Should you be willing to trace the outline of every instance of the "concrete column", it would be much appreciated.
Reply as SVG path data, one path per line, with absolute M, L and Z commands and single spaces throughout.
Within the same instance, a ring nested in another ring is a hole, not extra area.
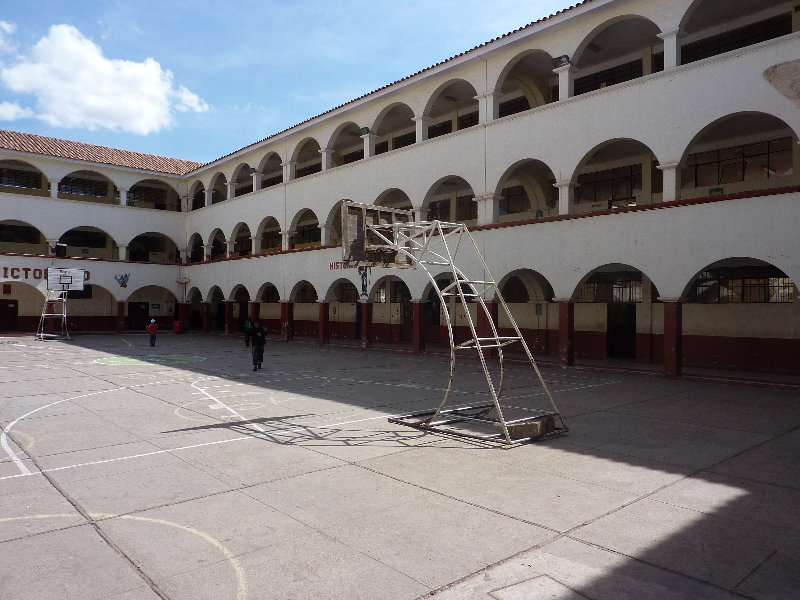
M 283 181 L 286 182 L 296 179 L 296 171 L 297 161 L 289 161 L 285 163 L 282 163 L 283 171 Z
M 128 205 L 127 196 L 128 189 L 126 188 L 118 188 L 119 193 L 120 205 L 122 206 L 126 206 Z
M 291 244 L 290 240 L 296 232 L 294 231 L 281 231 L 281 250 L 285 251 L 291 249 Z
M 326 246 L 330 244 L 330 228 L 326 225 L 320 225 L 321 236 L 320 241 L 320 246 Z
M 431 120 L 430 117 L 423 116 L 421 117 L 417 117 L 412 120 L 415 122 L 416 128 L 416 143 L 419 143 L 428 139 L 428 127 Z
M 293 308 L 293 303 L 289 302 L 281 302 L 281 342 L 289 342 L 293 340 L 294 325 Z
M 680 376 L 682 363 L 682 305 L 679 298 L 662 298 L 660 299 L 663 304 L 664 315 L 663 322 L 663 340 L 664 346 L 663 350 L 664 360 L 664 377 L 674 379 Z
M 413 318 L 412 341 L 412 348 L 414 353 L 418 354 L 425 351 L 425 333 L 426 325 L 425 321 L 426 309 L 426 301 L 418 299 L 413 299 Z
M 319 152 L 321 156 L 321 169 L 324 171 L 330 169 L 332 164 L 332 158 L 333 150 L 328 148 L 320 148 Z
M 59 181 L 50 180 L 50 197 L 55 200 L 58 196 L 58 187 Z
M 263 175 L 257 171 L 253 171 L 251 174 L 252 180 L 253 192 L 257 191 L 261 189 L 262 183 Z
M 189 249 L 185 248 L 179 250 L 180 258 L 182 264 L 189 264 L 190 257 L 190 253 Z
M 578 186 L 578 184 L 568 180 L 557 182 L 553 185 L 559 190 L 559 214 L 562 215 L 570 214 L 574 213 L 575 205 L 575 190 Z
M 235 331 L 235 328 L 233 322 L 233 313 L 234 301 L 228 300 L 225 303 L 225 313 L 224 334 L 229 335 Z
M 676 67 L 681 64 L 681 54 L 680 39 L 685 33 L 678 28 L 674 28 L 658 34 L 656 36 L 663 40 L 664 46 L 664 67 L 665 71 Z
M 574 304 L 570 298 L 554 298 L 554 302 L 559 303 L 559 314 L 558 345 L 559 365 L 563 368 L 567 368 L 574 365 Z
M 122 245 L 118 245 L 118 256 L 120 261 L 126 261 L 127 259 L 127 251 L 128 247 L 129 246 L 125 245 L 120 244 Z
M 126 323 L 125 318 L 125 311 L 126 303 L 118 300 L 117 304 L 116 333 L 124 333 Z
M 228 183 L 227 188 L 227 199 L 231 199 L 235 197 L 236 183 L 235 181 L 232 181 Z
M 226 257 L 230 258 L 234 256 L 235 252 L 235 241 L 227 241 L 226 244 Z
M 490 122 L 497 118 L 498 114 L 499 100 L 498 96 L 494 91 L 490 91 L 478 95 L 474 97 L 479 102 L 479 124 L 485 124 Z
M 252 321 L 260 320 L 260 302 L 249 302 L 249 314 Z
M 203 333 L 209 333 L 211 328 L 211 304 L 208 302 L 201 302 L 202 325 L 202 329 Z
M 191 209 L 190 198 L 186 195 L 179 195 L 178 200 L 180 212 L 189 212 Z
M 491 194 L 476 196 L 473 200 L 478 203 L 477 225 L 485 225 L 499 222 L 499 204 L 502 196 Z
M 251 255 L 258 255 L 261 253 L 262 243 L 262 237 L 253 236 L 250 238 L 251 244 Z
M 559 80 L 559 100 L 563 100 L 574 96 L 574 81 L 577 70 L 572 64 L 568 64 L 561 67 L 555 68 L 553 71 L 558 74 Z
M 205 206 L 207 207 L 212 205 L 213 193 L 213 189 L 206 189 L 204 190 L 205 198 Z
M 366 300 L 360 300 L 360 308 L 362 317 L 361 322 L 361 345 L 362 351 L 372 347 L 372 322 L 373 302 Z
M 662 171 L 663 175 L 662 198 L 662 202 L 668 202 L 680 199 L 680 174 L 678 162 L 670 162 L 657 165 L 657 168 Z
M 319 304 L 318 331 L 318 345 L 322 346 L 329 343 L 330 337 L 330 314 L 329 316 L 330 303 L 322 300 Z
M 376 141 L 378 137 L 375 133 L 370 132 L 361 136 L 361 137 L 364 142 L 364 157 L 366 158 L 375 156 L 375 149 Z

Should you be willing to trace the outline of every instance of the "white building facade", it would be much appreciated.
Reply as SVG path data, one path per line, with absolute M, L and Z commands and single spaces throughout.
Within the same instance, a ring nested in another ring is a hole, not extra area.
M 663 363 L 666 376 L 676 376 L 684 363 L 800 372 L 800 303 L 795 283 L 800 277 L 800 109 L 800 14 L 792 3 L 773 0 L 588 0 L 204 165 L 13 132 L 0 132 L 0 331 L 34 331 L 41 313 L 48 266 L 86 268 L 91 288 L 69 302 L 71 329 L 140 330 L 151 317 L 187 329 L 235 331 L 246 313 L 259 318 L 288 342 L 295 336 L 312 336 L 321 343 L 347 338 L 408 346 L 418 352 L 443 344 L 442 309 L 425 276 L 412 270 L 371 269 L 364 296 L 360 274 L 341 265 L 339 200 L 411 209 L 419 217 L 468 223 L 534 353 L 555 355 L 565 367 L 581 356 Z

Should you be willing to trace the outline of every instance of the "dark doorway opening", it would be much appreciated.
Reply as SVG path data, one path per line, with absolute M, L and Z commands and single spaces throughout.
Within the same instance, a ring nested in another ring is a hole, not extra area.
M 0 300 L 0 331 L 17 331 L 18 327 L 18 300 Z
M 636 305 L 632 303 L 609 303 L 607 313 L 607 357 L 612 358 L 622 358 L 631 359 L 636 357 Z
M 128 302 L 128 315 L 129 327 L 134 330 L 144 330 L 149 322 L 149 304 L 145 302 Z

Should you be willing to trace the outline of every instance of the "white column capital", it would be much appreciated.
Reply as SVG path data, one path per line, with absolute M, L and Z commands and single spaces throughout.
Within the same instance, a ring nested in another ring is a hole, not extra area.
M 671 169 L 676 169 L 680 166 L 680 161 L 676 161 L 672 162 L 666 162 L 660 163 L 656 166 L 659 170 L 664 171 Z
M 663 40 L 674 37 L 678 37 L 679 38 L 685 36 L 685 31 L 678 27 L 674 27 L 657 34 L 657 37 Z
M 564 188 L 569 188 L 573 189 L 579 187 L 579 184 L 571 180 L 564 180 L 560 181 L 556 181 L 552 186 L 560 190 Z

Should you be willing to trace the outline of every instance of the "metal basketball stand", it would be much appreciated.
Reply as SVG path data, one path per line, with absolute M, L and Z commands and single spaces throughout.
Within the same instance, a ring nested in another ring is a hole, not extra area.
M 450 346 L 450 377 L 444 397 L 438 408 L 390 418 L 392 422 L 420 429 L 502 443 L 509 446 L 566 433 L 568 429 L 548 387 L 515 320 L 466 225 L 435 220 L 415 223 L 412 211 L 361 204 L 342 200 L 342 229 L 343 263 L 353 266 L 377 266 L 391 268 L 421 268 L 427 275 L 443 306 L 447 307 L 447 299 L 455 298 L 462 308 L 471 337 L 462 343 L 455 343 L 452 318 L 448 309 L 442 311 L 447 327 Z M 515 343 L 521 344 L 549 402 L 551 408 L 541 409 L 526 405 L 518 397 L 515 405 L 501 404 L 505 374 L 503 348 Z M 447 408 L 455 377 L 456 352 L 474 349 L 481 363 L 491 397 L 492 402 L 458 406 Z M 478 259 L 471 261 L 483 269 L 480 277 L 470 277 L 454 263 L 461 247 L 471 248 Z M 493 295 L 497 299 L 514 331 L 514 335 L 500 335 L 487 304 Z M 469 309 L 470 300 L 476 304 L 490 326 L 491 335 L 480 334 Z M 452 282 L 440 289 L 430 268 L 446 268 L 452 275 Z M 487 352 L 495 351 L 498 358 L 499 379 L 496 386 L 485 357 Z

